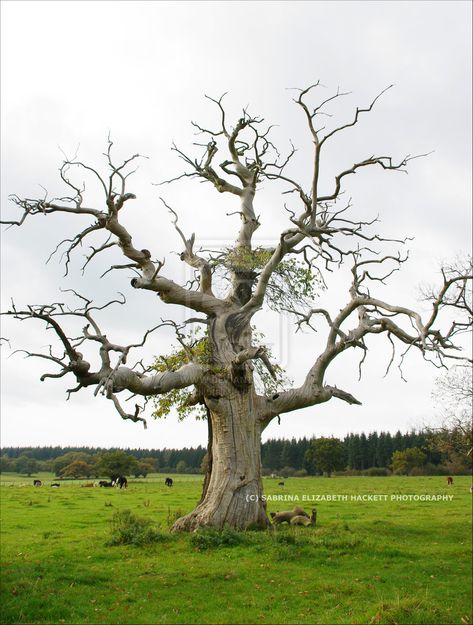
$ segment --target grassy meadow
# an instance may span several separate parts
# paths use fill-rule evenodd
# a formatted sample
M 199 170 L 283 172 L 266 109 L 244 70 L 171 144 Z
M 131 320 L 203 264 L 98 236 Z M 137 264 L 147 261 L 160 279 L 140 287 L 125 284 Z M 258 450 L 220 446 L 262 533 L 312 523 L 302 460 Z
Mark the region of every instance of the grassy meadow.
M 170 535 L 169 528 L 176 516 L 191 510 L 200 496 L 202 476 L 173 476 L 174 488 L 165 488 L 163 474 L 139 480 L 129 480 L 129 489 L 80 488 L 80 481 L 64 482 L 59 489 L 49 488 L 54 476 L 39 473 L 46 485 L 34 489 L 32 479 L 4 473 L 1 484 L 1 623 L 153 624 L 158 623 L 310 623 L 471 624 L 471 520 L 472 500 L 469 477 L 455 477 L 454 486 L 447 488 L 444 477 L 370 477 L 290 478 L 280 487 L 277 479 L 265 478 L 265 493 L 269 496 L 293 496 L 293 501 L 268 500 L 268 512 L 302 505 L 308 512 L 315 505 L 318 511 L 317 528 L 280 526 L 267 531 L 213 533 L 204 531 L 194 535 Z M 110 544 L 116 533 L 116 514 L 127 510 L 153 523 L 152 540 L 139 544 Z M 453 495 L 450 501 L 391 501 L 391 495 Z M 387 501 L 352 501 L 351 495 L 387 495 Z M 348 495 L 348 501 L 327 501 L 329 495 Z M 326 498 L 318 502 L 302 501 L 320 495 Z

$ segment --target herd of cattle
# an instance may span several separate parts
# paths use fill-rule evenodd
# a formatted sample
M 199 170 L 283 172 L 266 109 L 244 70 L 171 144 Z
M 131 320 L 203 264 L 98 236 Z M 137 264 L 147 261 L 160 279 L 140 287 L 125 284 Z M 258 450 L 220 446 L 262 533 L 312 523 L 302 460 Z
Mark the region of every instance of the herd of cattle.
M 84 488 L 99 487 L 108 488 L 112 487 L 127 488 L 128 484 L 127 478 L 124 476 L 113 476 L 110 481 L 104 480 L 82 484 L 80 486 Z M 173 487 L 173 479 L 167 476 L 164 483 L 167 487 Z M 38 487 L 42 486 L 43 482 L 38 479 L 34 479 L 33 486 Z M 453 477 L 449 476 L 447 478 L 447 486 L 453 486 Z M 60 487 L 60 483 L 52 483 L 50 487 L 56 488 Z M 279 482 L 278 486 L 284 486 L 284 482 Z M 470 487 L 470 492 L 473 493 L 473 484 Z
M 81 483 L 81 487 L 85 488 L 100 487 L 107 488 L 116 487 L 123 488 L 127 488 L 128 484 L 128 479 L 124 476 L 114 476 L 110 481 L 104 480 L 97 482 L 93 482 L 82 484 Z M 34 487 L 39 487 L 43 486 L 43 482 L 38 479 L 34 479 L 33 484 Z M 164 482 L 166 486 L 171 487 L 173 486 L 173 481 L 171 478 L 167 477 Z M 52 483 L 50 487 L 56 488 L 60 487 L 60 483 Z

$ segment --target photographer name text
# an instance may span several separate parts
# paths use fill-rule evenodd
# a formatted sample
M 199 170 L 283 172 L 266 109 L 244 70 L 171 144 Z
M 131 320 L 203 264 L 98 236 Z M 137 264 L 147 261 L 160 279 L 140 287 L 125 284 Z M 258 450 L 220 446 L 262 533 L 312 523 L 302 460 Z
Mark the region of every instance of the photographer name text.
M 431 501 L 435 502 L 442 501 L 453 501 L 453 495 L 443 494 L 323 494 L 285 495 L 281 494 L 271 495 L 260 495 L 246 495 L 246 501 L 256 501 L 260 500 L 269 502 L 273 501 L 286 502 L 385 502 L 389 501 L 394 502 Z

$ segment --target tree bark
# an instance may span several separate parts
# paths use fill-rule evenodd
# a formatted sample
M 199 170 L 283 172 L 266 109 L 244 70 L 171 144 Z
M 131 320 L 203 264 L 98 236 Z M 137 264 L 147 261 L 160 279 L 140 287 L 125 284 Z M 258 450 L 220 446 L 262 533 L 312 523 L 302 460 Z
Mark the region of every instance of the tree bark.
M 208 432 L 207 457 L 207 468 L 205 474 L 202 490 L 202 494 L 199 503 L 200 504 L 204 501 L 208 488 L 210 481 L 212 470 L 213 459 L 212 452 L 212 440 L 213 436 L 212 431 L 212 421 L 210 411 L 206 405 Z
M 177 520 L 172 529 L 174 531 L 192 531 L 204 525 L 220 529 L 227 525 L 236 529 L 263 528 L 269 525 L 265 503 L 262 498 L 261 457 L 260 447 L 261 439 L 261 426 L 257 418 L 256 397 L 252 388 L 246 391 L 239 391 L 235 389 L 228 395 L 228 385 L 225 383 L 227 394 L 210 398 L 206 397 L 206 403 L 209 407 L 212 426 L 212 466 L 210 478 L 203 500 L 191 513 Z

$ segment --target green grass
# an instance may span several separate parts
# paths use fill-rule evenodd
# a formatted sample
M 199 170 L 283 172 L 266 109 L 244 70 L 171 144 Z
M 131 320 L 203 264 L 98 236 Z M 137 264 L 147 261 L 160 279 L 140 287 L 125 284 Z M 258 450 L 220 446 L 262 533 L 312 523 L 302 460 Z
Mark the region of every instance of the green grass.
M 168 530 L 177 515 L 190 511 L 200 496 L 201 476 L 174 476 L 174 488 L 165 488 L 163 475 L 130 481 L 128 490 L 80 488 L 79 482 L 64 482 L 58 490 L 50 488 L 52 475 L 39 475 L 47 484 L 41 488 L 32 487 L 33 479 L 3 474 L 1 486 L 1 623 L 110 623 L 114 624 L 157 623 L 373 623 L 426 624 L 471 623 L 471 496 L 468 477 L 455 477 L 454 487 L 447 488 L 443 477 L 335 478 L 289 478 L 281 488 L 277 480 L 265 479 L 265 493 L 299 496 L 299 501 L 285 503 L 268 500 L 268 511 L 302 505 L 309 511 L 314 504 L 302 501 L 303 496 L 338 494 L 453 494 L 453 501 L 423 502 L 391 502 L 321 501 L 315 504 L 319 513 L 317 529 L 279 526 L 276 531 L 236 533 L 201 532 L 197 535 L 170 535 Z M 113 540 L 118 521 L 134 516 L 150 521 L 138 526 L 146 529 L 146 538 L 132 533 L 134 544 L 122 544 L 130 538 Z

